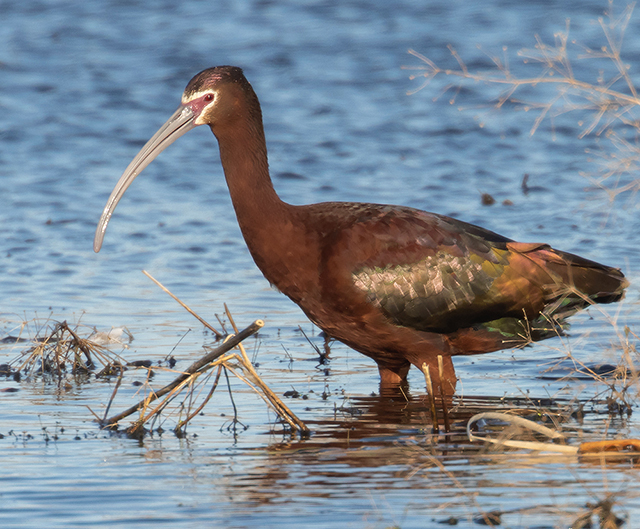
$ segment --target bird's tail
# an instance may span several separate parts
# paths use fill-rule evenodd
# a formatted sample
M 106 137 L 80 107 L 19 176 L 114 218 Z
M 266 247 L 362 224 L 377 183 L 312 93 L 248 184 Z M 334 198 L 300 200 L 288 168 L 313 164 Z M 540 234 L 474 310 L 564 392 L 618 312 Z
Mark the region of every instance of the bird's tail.
M 547 245 L 527 245 L 516 243 L 509 243 L 515 246 L 526 246 L 530 248 L 513 248 L 518 252 L 525 255 L 548 274 L 550 281 L 544 286 L 547 308 L 542 312 L 545 316 L 559 320 L 563 320 L 579 310 L 595 304 L 616 302 L 623 298 L 629 283 L 619 269 L 600 264 L 573 254 L 556 250 Z
M 616 302 L 623 298 L 629 282 L 619 269 L 610 267 L 588 260 L 576 255 L 556 250 L 545 244 L 510 243 L 509 249 L 530 259 L 541 273 L 537 274 L 544 292 L 544 309 L 538 314 L 527 317 L 524 311 L 522 317 L 507 317 L 477 324 L 467 329 L 462 329 L 448 336 L 450 343 L 458 351 L 454 354 L 474 354 L 488 352 L 506 348 L 521 347 L 531 343 L 564 334 L 570 325 L 565 320 L 580 310 L 595 304 Z

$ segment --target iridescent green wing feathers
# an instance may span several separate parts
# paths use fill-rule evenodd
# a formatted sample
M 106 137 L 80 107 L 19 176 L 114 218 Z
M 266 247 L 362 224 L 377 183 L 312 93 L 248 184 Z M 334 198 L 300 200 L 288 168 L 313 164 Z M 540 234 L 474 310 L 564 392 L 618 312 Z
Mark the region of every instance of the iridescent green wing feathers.
M 621 298 L 627 283 L 620 271 L 570 254 L 553 250 L 549 245 L 517 243 L 481 228 L 445 217 L 408 210 L 395 211 L 391 218 L 377 217 L 375 223 L 384 222 L 386 228 L 379 233 L 389 233 L 389 223 L 404 228 L 405 251 L 398 251 L 398 244 L 404 243 L 394 234 L 386 249 L 379 236 L 376 240 L 376 252 L 353 269 L 352 278 L 354 286 L 365 294 L 367 301 L 378 308 L 394 323 L 424 331 L 447 333 L 504 318 L 543 322 L 552 320 L 561 323 L 563 319 L 593 302 L 612 302 Z M 399 255 L 404 255 L 404 262 L 398 263 L 392 260 Z M 402 218 L 402 213 L 410 216 L 411 221 Z
M 365 292 L 369 302 L 378 307 L 392 320 L 398 324 L 426 331 L 441 332 L 450 332 L 479 321 L 478 312 L 484 312 L 483 322 L 489 315 L 489 310 L 497 316 L 505 303 L 499 290 L 493 286 L 509 264 L 507 251 L 495 249 L 484 255 L 469 253 L 465 255 L 452 255 L 444 249 L 411 264 L 390 265 L 383 267 L 364 267 L 353 273 L 353 280 L 356 287 Z

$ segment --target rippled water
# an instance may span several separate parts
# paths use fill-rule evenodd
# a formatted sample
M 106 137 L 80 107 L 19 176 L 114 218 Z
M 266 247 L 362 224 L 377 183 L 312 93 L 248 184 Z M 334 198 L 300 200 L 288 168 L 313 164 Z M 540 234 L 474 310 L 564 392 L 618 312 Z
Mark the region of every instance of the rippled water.
M 305 203 L 339 199 L 402 204 L 451 215 L 523 241 L 543 241 L 623 269 L 632 281 L 638 276 L 638 201 L 623 194 L 612 207 L 580 173 L 597 171 L 593 152 L 611 145 L 597 135 L 578 140 L 580 116 L 555 116 L 530 137 L 534 113 L 492 109 L 492 89 L 480 83 L 469 83 L 450 106 L 444 77 L 412 97 L 405 94 L 418 86 L 400 66 L 422 64 L 406 50 L 413 47 L 444 67 L 457 67 L 446 45 L 451 44 L 472 68 L 488 67 L 505 45 L 513 67 L 518 69 L 517 49 L 534 47 L 536 34 L 549 43 L 570 17 L 572 37 L 597 50 L 604 43 L 597 20 L 606 6 L 603 2 L 350 2 L 124 2 L 0 1 L 0 227 L 0 324 L 3 334 L 32 337 L 51 319 L 80 325 L 81 334 L 125 326 L 136 338 L 122 354 L 129 360 L 175 357 L 181 369 L 197 358 L 212 336 L 140 272 L 145 268 L 210 322 L 227 302 L 240 326 L 262 317 L 267 325 L 248 345 L 265 380 L 279 395 L 293 388 L 306 397 L 286 401 L 315 431 L 308 441 L 284 435 L 260 400 L 240 383 L 233 382 L 235 401 L 247 430 L 234 433 L 227 428 L 232 405 L 222 393 L 180 440 L 168 431 L 140 442 L 99 431 L 87 406 L 102 415 L 114 382 L 72 380 L 64 386 L 33 380 L 0 379 L 0 524 L 4 527 L 184 526 L 249 527 L 431 527 L 453 515 L 462 527 L 472 527 L 477 513 L 500 509 L 507 527 L 567 527 L 589 503 L 616 493 L 619 514 L 638 518 L 638 474 L 632 460 L 604 467 L 574 458 L 481 457 L 461 434 L 467 411 L 457 417 L 457 435 L 434 442 L 424 405 L 382 401 L 370 393 L 377 391 L 377 371 L 369 360 L 343 346 L 334 345 L 329 366 L 321 366 L 298 325 L 321 347 L 322 341 L 301 312 L 262 279 L 241 239 L 222 175 L 214 137 L 203 127 L 192 131 L 160 156 L 133 185 L 117 209 L 100 255 L 91 250 L 96 222 L 115 181 L 140 147 L 177 107 L 183 88 L 194 73 L 217 64 L 241 65 L 261 100 L 274 184 L 285 201 Z M 502 396 L 588 400 L 604 388 L 586 379 L 565 381 L 540 375 L 570 349 L 585 363 L 616 362 L 615 331 L 600 311 L 576 317 L 569 342 L 551 341 L 517 353 L 506 352 L 455 360 L 464 397 L 490 395 L 498 407 Z M 639 436 L 636 418 L 612 420 L 596 405 L 584 423 L 565 426 L 588 437 Z M 632 77 L 638 84 L 638 16 L 632 18 L 623 46 Z M 605 312 L 637 330 L 637 289 L 631 288 L 625 302 Z M 132 376 L 124 382 L 117 406 L 125 407 L 138 398 Z M 0 351 L 0 364 L 15 358 L 25 345 L 4 345 Z M 602 63 L 581 61 L 582 73 L 595 81 Z M 424 382 L 416 371 L 410 376 L 413 393 L 421 394 Z M 491 207 L 481 206 L 480 193 L 490 193 L 498 201 Z M 523 195 L 520 181 L 528 173 L 531 192 Z

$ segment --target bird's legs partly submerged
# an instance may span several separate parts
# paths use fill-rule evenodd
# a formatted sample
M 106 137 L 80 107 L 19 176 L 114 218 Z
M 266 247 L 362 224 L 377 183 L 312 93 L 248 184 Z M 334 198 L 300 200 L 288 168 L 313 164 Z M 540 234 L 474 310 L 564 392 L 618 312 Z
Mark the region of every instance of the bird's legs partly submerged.
M 424 372 L 423 365 L 427 367 L 431 381 L 434 394 L 449 397 L 453 396 L 455 392 L 457 380 L 451 356 L 446 355 L 442 355 L 441 367 L 437 357 L 425 359 L 422 364 L 415 366 Z M 407 375 L 412 364 L 408 362 L 395 366 L 391 366 L 378 364 L 380 379 L 380 395 L 394 395 L 398 393 L 398 389 L 407 385 Z

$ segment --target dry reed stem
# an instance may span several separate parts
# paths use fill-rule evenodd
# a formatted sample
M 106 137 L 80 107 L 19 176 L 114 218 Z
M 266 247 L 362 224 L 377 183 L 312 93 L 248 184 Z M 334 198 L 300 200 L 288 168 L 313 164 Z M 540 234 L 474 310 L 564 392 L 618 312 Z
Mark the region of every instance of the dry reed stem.
M 246 364 L 239 360 L 239 366 L 244 372 L 245 376 L 240 375 L 231 365 L 225 362 L 225 367 L 241 380 L 255 391 L 265 402 L 269 406 L 273 409 L 280 418 L 287 422 L 294 431 L 299 430 L 303 436 L 307 436 L 311 433 L 308 428 L 282 401 L 264 382 L 256 373 L 251 364 Z
M 207 328 L 215 334 L 217 338 L 222 339 L 223 335 L 191 309 L 176 296 L 172 293 L 163 285 L 158 281 L 150 274 L 146 270 L 141 271 L 158 286 L 165 292 L 169 295 L 176 301 L 186 310 L 199 321 Z
M 235 335 L 231 336 L 221 345 L 190 366 L 178 377 L 171 383 L 124 411 L 108 419 L 102 426 L 114 426 L 118 421 L 147 406 L 152 401 L 169 393 L 175 388 L 181 385 L 188 380 L 191 375 L 197 374 L 204 369 L 208 369 L 211 363 L 235 347 L 243 340 L 257 332 L 264 324 L 262 320 L 257 320 L 242 331 Z
M 240 356 L 235 353 L 226 354 L 212 362 L 200 371 L 193 373 L 174 387 L 167 393 L 163 392 L 164 388 L 146 398 L 143 402 L 147 404 L 162 396 L 166 396 L 160 403 L 148 411 L 144 412 L 136 422 L 138 427 L 157 417 L 168 405 L 175 398 L 188 386 L 190 399 L 193 395 L 196 379 L 206 370 L 216 367 L 220 368 L 225 367 L 260 396 L 268 406 L 272 408 L 281 419 L 288 423 L 293 431 L 300 431 L 303 436 L 309 435 L 309 428 L 275 395 L 254 370 L 252 365 L 246 361 L 246 352 Z M 187 418 L 180 421 L 174 430 L 182 430 L 191 419 L 199 413 L 210 399 L 217 386 L 220 370 L 207 396 L 195 411 L 188 412 Z M 105 423 L 109 426 L 113 426 L 113 418 Z M 229 363 L 234 360 L 238 363 L 235 366 Z M 239 348 L 243 348 L 241 344 L 237 344 Z
M 551 439 L 566 441 L 565 436 L 556 430 L 552 429 L 530 420 L 512 414 L 492 412 L 481 412 L 470 418 L 467 424 L 467 435 L 470 441 L 480 441 L 502 447 L 524 449 L 539 452 L 548 452 L 583 456 L 592 455 L 604 457 L 618 456 L 627 457 L 631 455 L 635 457 L 635 453 L 640 452 L 640 439 L 627 439 L 605 440 L 581 443 L 577 446 L 534 441 L 524 441 L 506 437 L 506 433 L 500 438 L 481 437 L 472 433 L 471 429 L 474 424 L 481 420 L 498 420 L 517 427 L 535 432 Z
M 187 416 L 178 422 L 175 432 L 182 431 L 188 422 L 201 411 L 212 396 L 218 384 L 221 368 L 225 367 L 257 393 L 294 431 L 298 430 L 303 435 L 309 435 L 309 430 L 270 389 L 262 380 L 253 367 L 241 341 L 261 328 L 264 324 L 260 319 L 243 331 L 239 331 L 228 308 L 225 303 L 225 312 L 236 334 L 228 337 L 222 345 L 193 364 L 170 384 L 156 392 L 153 392 L 144 399 L 118 415 L 102 421 L 103 426 L 114 427 L 119 420 L 141 410 L 140 417 L 129 430 L 135 432 L 139 431 L 145 423 L 156 418 L 184 389 L 188 387 L 188 397 L 182 403 L 183 408 L 188 398 Z M 196 382 L 200 375 L 217 366 L 219 370 L 215 380 L 203 402 L 194 411 L 190 408 L 196 398 L 195 393 Z M 142 272 L 173 298 L 199 321 L 214 332 L 218 336 L 222 336 L 199 316 L 147 272 Z M 164 397 L 155 407 L 149 410 L 149 405 L 152 401 Z M 239 347 L 240 355 L 228 353 L 233 347 Z M 235 366 L 228 362 L 236 360 Z
M 640 452 L 640 439 L 618 439 L 616 440 L 607 440 L 591 442 L 584 442 L 580 444 L 578 452 L 580 454 L 599 454 L 603 452 L 612 453 L 619 453 L 630 449 L 636 452 Z
M 113 390 L 112 394 L 108 403 L 103 417 L 100 423 L 105 423 L 112 404 L 114 400 L 122 381 L 123 375 L 122 370 L 119 375 Z
M 238 329 L 226 303 L 224 303 L 225 315 L 226 313 L 227 317 L 233 328 L 235 333 L 237 333 Z M 245 365 L 250 366 L 252 365 L 244 348 L 240 343 L 239 348 Z
M 186 419 L 179 421 L 174 430 L 177 432 L 183 431 L 183 429 L 191 419 L 199 414 L 209 401 L 218 385 L 222 369 L 222 365 L 219 365 L 217 370 L 216 377 L 208 394 L 200 405 L 192 412 L 187 414 Z
M 266 403 L 274 409 L 278 415 L 282 418 L 295 430 L 300 430 L 304 435 L 308 435 L 309 431 L 306 425 L 296 417 L 284 403 L 264 382 L 256 372 L 249 358 L 242 343 L 237 345 L 241 353 L 242 359 L 239 363 L 239 367 L 246 371 L 247 378 L 242 380 L 251 387 L 257 386 L 260 391 L 256 391 Z M 237 332 L 237 328 L 233 318 L 225 302 L 224 306 L 226 314 L 235 332 Z M 246 379 L 251 379 L 252 384 Z M 233 372 L 240 378 L 238 374 Z

